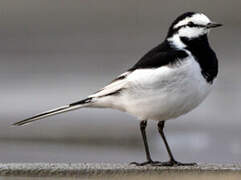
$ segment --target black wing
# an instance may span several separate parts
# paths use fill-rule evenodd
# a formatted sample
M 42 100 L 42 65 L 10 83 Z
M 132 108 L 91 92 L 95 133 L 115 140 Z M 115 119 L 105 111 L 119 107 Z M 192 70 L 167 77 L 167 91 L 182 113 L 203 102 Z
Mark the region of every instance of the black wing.
M 188 55 L 185 51 L 172 48 L 169 44 L 168 42 L 164 41 L 164 42 L 151 50 L 140 59 L 133 67 L 129 69 L 129 71 L 133 71 L 137 69 L 156 68 L 158 68 L 162 66 L 170 64 L 174 64 L 180 61 L 188 56 Z

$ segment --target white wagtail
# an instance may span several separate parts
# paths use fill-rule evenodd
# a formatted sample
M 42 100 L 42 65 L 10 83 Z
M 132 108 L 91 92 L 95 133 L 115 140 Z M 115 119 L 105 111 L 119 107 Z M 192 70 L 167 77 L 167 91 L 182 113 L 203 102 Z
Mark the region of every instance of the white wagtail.
M 214 23 L 205 15 L 201 13 L 188 12 L 181 15 L 173 22 L 169 28 L 168 33 L 165 39 L 162 43 L 151 50 L 146 54 L 132 67 L 127 71 L 119 76 L 102 89 L 82 100 L 37 115 L 13 124 L 18 126 L 53 115 L 85 107 L 110 108 L 130 113 L 135 116 L 140 120 L 140 129 L 144 143 L 147 161 L 143 163 L 132 163 L 138 165 L 157 165 L 164 166 L 193 165 L 196 163 L 183 163 L 177 162 L 171 152 L 163 131 L 166 120 L 173 119 L 190 111 L 199 105 L 209 93 L 211 89 L 218 72 L 218 62 L 215 53 L 210 47 L 207 36 L 211 28 L 219 27 L 221 24 Z M 170 160 L 166 162 L 157 162 L 152 160 L 150 154 L 145 131 L 147 124 L 147 120 L 153 120 L 158 121 L 158 129 L 166 147 Z

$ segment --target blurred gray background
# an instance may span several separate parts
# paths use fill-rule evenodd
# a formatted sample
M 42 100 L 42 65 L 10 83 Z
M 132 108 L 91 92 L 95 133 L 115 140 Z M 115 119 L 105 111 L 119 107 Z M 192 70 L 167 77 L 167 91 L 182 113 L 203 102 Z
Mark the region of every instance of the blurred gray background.
M 1 85 L 0 132 L 0 162 L 121 162 L 144 161 L 144 150 L 139 129 L 139 122 L 133 117 L 117 111 L 98 109 L 84 109 L 53 117 L 22 127 L 10 127 L 11 123 L 23 119 L 40 112 L 81 99 L 105 85 L 118 75 L 126 70 L 150 49 L 160 43 L 165 37 L 168 27 L 177 16 L 186 11 L 201 11 L 208 15 L 212 20 L 225 24 L 222 28 L 210 32 L 210 43 L 215 50 L 219 59 L 220 67 L 220 73 L 215 87 L 213 91 L 203 104 L 189 114 L 172 121 L 168 121 L 166 127 L 167 137 L 175 155 L 178 160 L 187 161 L 230 163 L 241 161 L 241 113 L 240 108 L 241 92 L 241 68 L 240 64 L 241 50 L 241 1 L 237 0 L 222 1 L 218 0 L 208 1 L 177 0 L 173 1 L 149 0 L 100 0 L 65 1 L 55 0 L 1 0 L 0 5 L 0 81 Z M 158 160 L 167 160 L 167 154 L 156 129 L 156 122 L 150 122 L 148 128 L 148 136 L 153 159 Z

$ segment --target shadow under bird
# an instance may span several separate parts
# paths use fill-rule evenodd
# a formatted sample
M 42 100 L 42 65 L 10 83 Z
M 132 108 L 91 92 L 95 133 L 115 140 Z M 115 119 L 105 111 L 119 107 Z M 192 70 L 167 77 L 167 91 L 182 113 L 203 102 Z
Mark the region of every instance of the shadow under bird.
M 170 119 L 176 118 L 192 110 L 200 104 L 207 96 L 211 90 L 218 73 L 218 61 L 214 51 L 211 48 L 208 41 L 208 34 L 211 29 L 221 26 L 221 24 L 213 23 L 207 16 L 202 13 L 191 12 L 187 12 L 176 18 L 169 28 L 166 38 L 162 43 L 151 50 L 140 59 L 135 65 L 112 81 L 109 85 L 84 99 L 37 115 L 15 123 L 13 125 L 19 126 L 50 116 L 81 108 L 111 108 L 130 113 L 135 116 L 140 120 L 140 128 L 144 144 L 146 155 L 146 161 L 142 163 L 135 162 L 131 163 L 140 166 L 146 165 L 161 166 L 172 166 L 195 165 L 195 163 L 182 163 L 175 160 L 167 141 L 163 130 L 166 121 Z M 148 120 L 154 120 L 158 122 L 158 129 L 166 148 L 170 159 L 166 162 L 153 161 L 150 154 L 145 131 Z

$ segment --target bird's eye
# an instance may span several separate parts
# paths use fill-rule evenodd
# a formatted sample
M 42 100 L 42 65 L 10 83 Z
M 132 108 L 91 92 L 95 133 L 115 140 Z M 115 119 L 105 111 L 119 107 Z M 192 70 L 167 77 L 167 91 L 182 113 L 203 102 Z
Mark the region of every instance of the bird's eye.
M 189 22 L 188 25 L 189 26 L 191 27 L 195 25 L 194 24 L 193 22 Z

